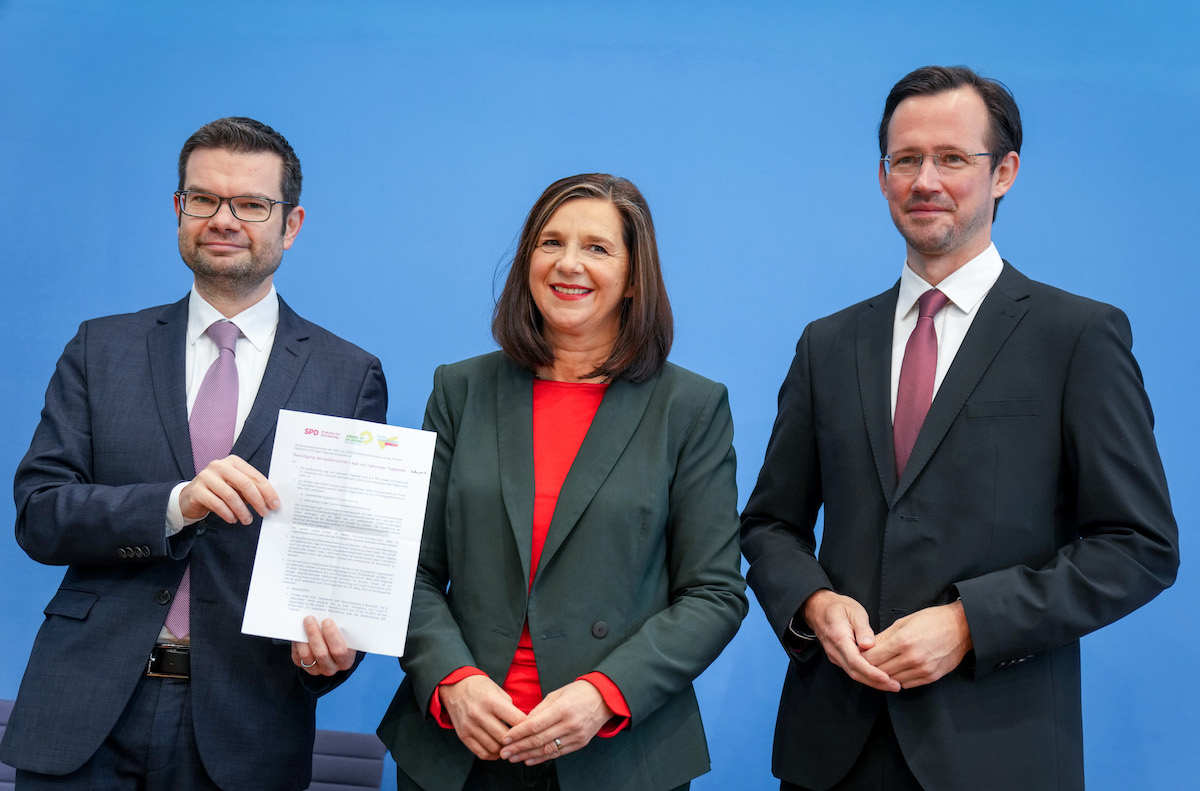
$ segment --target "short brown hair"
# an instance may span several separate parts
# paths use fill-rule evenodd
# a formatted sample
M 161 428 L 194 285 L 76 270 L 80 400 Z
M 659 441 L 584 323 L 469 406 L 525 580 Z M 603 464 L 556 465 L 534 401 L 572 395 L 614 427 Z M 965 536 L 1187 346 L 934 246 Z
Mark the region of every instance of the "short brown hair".
M 608 359 L 595 370 L 581 378 L 603 376 L 641 381 L 654 374 L 666 360 L 673 341 L 673 317 L 662 276 L 653 223 L 647 202 L 635 185 L 626 179 L 606 174 L 581 174 L 559 180 L 549 186 L 535 203 L 525 221 L 504 287 L 495 305 L 492 324 L 493 336 L 508 357 L 531 370 L 554 363 L 554 352 L 543 334 L 543 319 L 528 287 L 531 258 L 545 225 L 560 206 L 571 200 L 585 198 L 605 200 L 613 205 L 622 219 L 624 244 L 629 252 L 629 278 L 633 296 L 624 299 L 621 307 L 619 332 Z
M 203 126 L 190 136 L 181 150 L 178 162 L 179 190 L 186 190 L 186 169 L 191 153 L 197 149 L 209 149 L 226 150 L 236 154 L 273 153 L 279 155 L 283 163 L 280 189 L 283 201 L 292 204 L 283 208 L 288 210 L 282 213 L 285 218 L 292 207 L 299 204 L 302 182 L 300 161 L 289 143 L 282 135 L 266 124 L 247 117 L 226 117 L 211 122 Z
M 886 100 L 882 117 L 878 129 L 878 137 L 881 157 L 886 157 L 890 122 L 895 110 L 904 99 L 914 96 L 934 95 L 964 87 L 971 87 L 984 102 L 989 118 L 988 138 L 985 142 L 991 154 L 991 168 L 993 172 L 1009 151 L 1020 153 L 1022 142 L 1022 127 L 1019 110 L 1011 91 L 1002 83 L 997 80 L 981 76 L 966 66 L 943 67 L 927 66 L 912 71 L 894 85 Z M 994 220 L 1003 196 L 994 200 L 993 220 Z

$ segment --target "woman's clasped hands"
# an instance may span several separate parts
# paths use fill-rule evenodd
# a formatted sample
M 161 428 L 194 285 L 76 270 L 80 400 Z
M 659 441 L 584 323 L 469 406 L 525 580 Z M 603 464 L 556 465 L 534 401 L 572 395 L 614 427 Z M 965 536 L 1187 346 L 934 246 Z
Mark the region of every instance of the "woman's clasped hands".
M 474 755 L 483 760 L 503 760 L 532 766 L 583 748 L 614 715 L 595 686 L 586 681 L 578 680 L 550 693 L 528 714 L 521 712 L 502 688 L 485 675 L 471 675 L 454 684 L 441 685 L 439 693 L 460 740 Z

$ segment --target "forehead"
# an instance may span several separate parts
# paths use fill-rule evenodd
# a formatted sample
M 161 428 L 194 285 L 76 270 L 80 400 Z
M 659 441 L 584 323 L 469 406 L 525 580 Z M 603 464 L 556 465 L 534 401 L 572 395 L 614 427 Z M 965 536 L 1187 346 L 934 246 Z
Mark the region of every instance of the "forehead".
M 283 161 L 279 155 L 272 152 L 234 152 L 227 149 L 199 148 L 190 153 L 187 163 L 185 177 L 185 188 L 205 190 L 224 195 L 235 195 L 244 194 L 275 198 L 281 197 Z
M 888 127 L 888 152 L 913 149 L 925 151 L 947 148 L 969 149 L 973 152 L 985 151 L 989 121 L 986 106 L 977 92 L 968 85 L 956 89 L 935 94 L 912 96 L 905 99 L 896 107 Z
M 623 220 L 615 205 L 610 201 L 599 198 L 574 198 L 560 205 L 549 217 L 544 228 L 565 230 L 572 229 L 594 233 L 605 233 L 619 237 L 623 228 Z

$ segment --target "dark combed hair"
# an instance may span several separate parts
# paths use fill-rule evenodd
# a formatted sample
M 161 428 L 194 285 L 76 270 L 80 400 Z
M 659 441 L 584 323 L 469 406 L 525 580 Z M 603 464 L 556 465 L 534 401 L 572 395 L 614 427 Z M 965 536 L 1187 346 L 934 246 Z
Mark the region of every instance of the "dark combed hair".
M 1022 142 L 1022 128 L 1019 110 L 1011 92 L 1002 82 L 981 76 L 966 66 L 943 67 L 939 66 L 926 66 L 913 71 L 896 83 L 887 97 L 878 130 L 880 157 L 887 156 L 887 141 L 890 122 L 897 107 L 904 99 L 914 96 L 934 95 L 966 86 L 971 87 L 983 100 L 989 116 L 988 138 L 985 142 L 992 157 L 991 167 L 993 172 L 1009 151 L 1019 154 Z M 997 198 L 994 204 L 993 220 L 998 210 L 998 206 L 1002 198 Z
M 492 333 L 507 357 L 532 371 L 553 364 L 555 355 L 543 332 L 543 318 L 534 301 L 529 286 L 531 258 L 543 230 L 553 213 L 566 202 L 580 198 L 600 199 L 613 204 L 622 219 L 624 243 L 629 254 L 629 280 L 633 295 L 622 301 L 619 332 L 609 357 L 595 370 L 581 378 L 604 377 L 642 381 L 657 372 L 667 358 L 673 341 L 673 316 L 663 280 L 652 217 L 647 202 L 635 185 L 626 179 L 606 174 L 580 174 L 556 181 L 546 189 L 527 215 L 508 275 L 493 312 Z
M 188 138 L 181 151 L 178 162 L 179 190 L 186 189 L 186 168 L 191 153 L 197 149 L 221 149 L 236 153 L 274 153 L 281 157 L 283 163 L 281 183 L 282 199 L 292 205 L 285 208 L 290 211 L 291 207 L 299 204 L 302 182 L 302 175 L 300 162 L 292 147 L 284 137 L 272 128 L 256 120 L 245 117 L 227 117 L 210 122 L 199 129 Z

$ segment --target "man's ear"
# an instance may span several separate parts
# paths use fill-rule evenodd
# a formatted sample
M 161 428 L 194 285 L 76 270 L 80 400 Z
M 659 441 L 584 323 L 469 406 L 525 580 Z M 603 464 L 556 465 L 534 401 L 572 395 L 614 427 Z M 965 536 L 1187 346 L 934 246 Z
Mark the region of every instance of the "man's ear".
M 285 221 L 283 237 L 283 249 L 290 249 L 303 224 L 305 216 L 305 209 L 301 206 L 294 206 L 289 213 Z
M 1020 158 L 1016 152 L 1010 151 L 1001 159 L 1000 163 L 993 172 L 993 184 L 992 195 L 993 199 L 999 198 L 1006 194 L 1015 181 L 1019 170 Z

